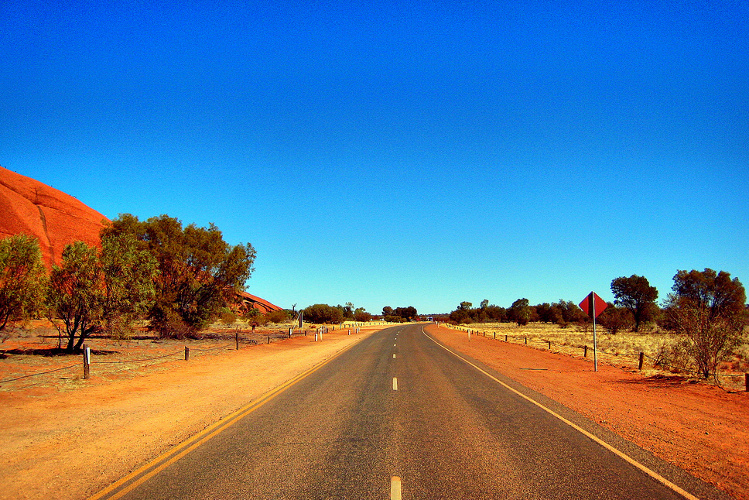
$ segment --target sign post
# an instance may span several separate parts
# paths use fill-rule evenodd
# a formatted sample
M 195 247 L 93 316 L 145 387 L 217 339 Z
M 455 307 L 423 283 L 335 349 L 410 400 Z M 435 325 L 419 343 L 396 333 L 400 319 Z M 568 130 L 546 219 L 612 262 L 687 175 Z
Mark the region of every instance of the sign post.
M 578 305 L 593 321 L 593 340 L 594 342 L 593 346 L 594 354 L 594 371 L 597 371 L 598 366 L 597 363 L 597 347 L 596 324 L 596 318 L 607 306 L 606 302 L 593 292 L 592 292 Z

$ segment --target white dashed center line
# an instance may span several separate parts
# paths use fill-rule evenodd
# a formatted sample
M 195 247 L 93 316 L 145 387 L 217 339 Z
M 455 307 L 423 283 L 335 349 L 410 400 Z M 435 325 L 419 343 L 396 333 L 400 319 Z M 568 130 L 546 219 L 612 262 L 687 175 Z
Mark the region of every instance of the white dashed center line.
M 401 500 L 401 479 L 397 476 L 391 476 L 391 489 L 390 500 Z
M 399 390 L 398 389 L 397 377 L 394 377 L 393 380 L 393 390 L 395 391 Z

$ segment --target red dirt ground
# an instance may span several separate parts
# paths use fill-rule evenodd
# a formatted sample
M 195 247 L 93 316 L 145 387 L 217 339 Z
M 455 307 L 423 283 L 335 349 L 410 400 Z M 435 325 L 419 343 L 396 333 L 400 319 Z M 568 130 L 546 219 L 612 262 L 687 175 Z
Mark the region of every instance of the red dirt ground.
M 570 408 L 663 459 L 718 487 L 738 499 L 749 500 L 749 394 L 745 392 L 730 392 L 705 384 L 693 384 L 677 377 L 643 377 L 638 371 L 600 364 L 598 373 L 593 371 L 593 363 L 589 358 L 575 357 L 477 336 L 469 339 L 465 332 L 429 325 L 425 331 L 441 342 L 480 361 L 516 381 Z

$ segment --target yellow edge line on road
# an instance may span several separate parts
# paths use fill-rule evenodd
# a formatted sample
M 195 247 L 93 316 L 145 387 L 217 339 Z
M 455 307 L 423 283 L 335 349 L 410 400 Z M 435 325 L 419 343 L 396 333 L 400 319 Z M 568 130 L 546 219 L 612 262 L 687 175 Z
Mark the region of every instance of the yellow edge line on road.
M 422 326 L 422 333 L 440 347 L 452 354 L 510 391 L 540 408 L 584 435 L 645 473 L 657 481 L 689 500 L 700 500 L 696 497 L 665 478 L 606 442 L 577 425 L 545 406 L 501 381 L 475 364 L 467 360 L 440 343 L 425 332 Z
M 98 500 L 106 497 L 111 500 L 116 500 L 161 471 L 216 435 L 232 425 L 245 416 L 256 410 L 291 386 L 315 372 L 341 355 L 355 344 L 353 344 L 343 349 L 332 357 L 319 363 L 311 368 L 263 395 L 258 399 L 248 404 L 179 444 L 167 452 L 163 454 L 99 492 L 88 498 L 88 500 Z M 131 484 L 110 496 L 105 496 L 132 480 Z

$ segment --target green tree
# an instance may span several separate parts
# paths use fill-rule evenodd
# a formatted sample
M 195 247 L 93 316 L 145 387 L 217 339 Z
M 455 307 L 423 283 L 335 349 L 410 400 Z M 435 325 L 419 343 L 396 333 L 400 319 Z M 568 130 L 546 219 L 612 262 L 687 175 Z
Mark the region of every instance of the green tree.
M 303 310 L 305 322 L 306 321 L 313 323 L 324 323 L 335 324 L 343 322 L 343 313 L 339 308 L 325 304 L 315 304 L 310 306 L 309 306 Z
M 615 335 L 621 331 L 632 329 L 635 322 L 632 312 L 627 307 L 619 307 L 610 302 L 598 317 L 597 321 L 608 330 L 610 334 Z
M 649 284 L 648 280 L 644 277 L 636 275 L 628 277 L 619 277 L 613 280 L 611 284 L 611 289 L 615 299 L 614 304 L 624 307 L 630 311 L 634 319 L 634 331 L 638 331 L 641 324 L 653 319 L 658 309 L 656 302 L 658 295 L 657 289 Z
M 158 273 L 155 259 L 151 253 L 144 249 L 140 249 L 134 235 L 130 234 L 106 235 L 102 240 L 102 251 L 100 259 L 101 270 L 103 274 L 104 290 L 103 317 L 105 329 L 114 337 L 128 336 L 133 320 L 144 316 L 153 304 L 155 296 L 155 288 L 154 281 Z
M 114 336 L 122 335 L 129 327 L 132 321 L 147 310 L 153 298 L 153 284 L 155 273 L 155 262 L 147 252 L 138 249 L 131 235 L 111 235 L 103 238 L 101 255 L 96 247 L 90 247 L 82 242 L 76 242 L 67 246 L 63 251 L 61 266 L 53 266 L 46 300 L 53 320 L 60 332 L 64 332 L 67 338 L 66 351 L 78 352 L 87 338 L 92 334 L 110 327 Z
M 244 290 L 245 282 L 250 278 L 256 253 L 251 244 L 231 246 L 223 240 L 222 232 L 214 225 L 204 228 L 192 224 L 183 228 L 180 220 L 164 215 L 141 222 L 134 216 L 125 213 L 103 230 L 103 234 L 133 234 L 143 248 L 148 249 L 156 259 L 159 275 L 155 281 L 156 295 L 155 302 L 149 313 L 152 328 L 156 329 L 163 337 L 178 337 L 194 334 L 215 319 L 223 308 L 237 300 L 237 292 Z
M 354 319 L 355 311 L 354 304 L 351 302 L 346 302 L 344 307 L 343 308 L 344 319 Z
M 373 316 L 362 307 L 358 307 L 354 312 L 354 320 L 358 322 L 366 322 L 371 321 L 372 317 Z
M 53 315 L 50 319 L 54 322 L 59 331 L 67 336 L 66 352 L 79 352 L 83 343 L 92 333 L 100 330 L 104 306 L 104 291 L 105 287 L 96 248 L 87 246 L 84 242 L 76 242 L 65 247 L 60 266 L 54 265 L 52 269 L 48 294 L 48 304 Z M 62 325 L 57 324 L 57 320 L 62 321 Z
M 508 311 L 508 316 L 511 321 L 515 321 L 519 325 L 527 325 L 531 318 L 532 310 L 529 304 L 529 300 L 525 298 L 522 298 L 517 300 L 513 303 Z
M 34 238 L 24 234 L 19 234 L 0 240 L 0 331 L 4 330 L 9 321 L 25 321 L 38 312 L 44 303 L 47 281 L 47 275 L 42 259 L 38 241 Z
M 745 309 L 746 295 L 744 287 L 737 278 L 731 278 L 729 273 L 722 271 L 718 273 L 711 269 L 707 268 L 702 272 L 694 270 L 690 271 L 679 270 L 674 277 L 673 293 L 669 295 L 666 305 L 668 323 L 676 332 L 684 335 L 688 341 L 689 351 L 697 366 L 698 370 L 705 378 L 716 374 L 719 363 L 727 358 L 741 343 L 745 322 Z

